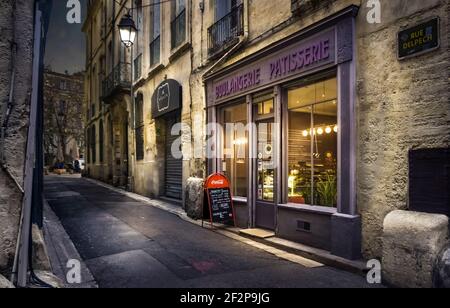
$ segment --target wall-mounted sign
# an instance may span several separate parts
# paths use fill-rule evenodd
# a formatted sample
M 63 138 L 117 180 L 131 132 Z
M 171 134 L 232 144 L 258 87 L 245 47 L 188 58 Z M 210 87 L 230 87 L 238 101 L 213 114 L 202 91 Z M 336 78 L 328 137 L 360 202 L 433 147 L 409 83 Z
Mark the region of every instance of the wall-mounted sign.
M 254 62 L 250 65 L 239 69 L 233 73 L 213 81 L 209 90 L 208 96 L 210 104 L 231 98 L 259 88 L 291 78 L 296 75 L 316 69 L 327 65 L 336 63 L 336 30 L 333 28 L 308 39 L 300 41 L 271 55 Z
M 182 88 L 180 84 L 175 80 L 169 79 L 161 83 L 156 89 L 153 95 L 152 100 L 152 114 L 153 118 L 157 118 L 179 109 L 182 107 Z
M 409 57 L 416 56 L 435 50 L 440 47 L 439 32 L 439 25 L 440 21 L 439 18 L 434 18 L 434 19 L 403 31 L 399 32 L 398 37 L 398 59 L 404 59 Z
M 209 217 L 211 224 L 218 223 L 224 224 L 231 223 L 235 225 L 235 220 L 234 207 L 231 192 L 229 180 L 224 175 L 220 174 L 213 174 L 206 180 L 204 188 L 207 201 L 205 205 L 204 204 L 204 209 L 207 209 L 209 213 Z

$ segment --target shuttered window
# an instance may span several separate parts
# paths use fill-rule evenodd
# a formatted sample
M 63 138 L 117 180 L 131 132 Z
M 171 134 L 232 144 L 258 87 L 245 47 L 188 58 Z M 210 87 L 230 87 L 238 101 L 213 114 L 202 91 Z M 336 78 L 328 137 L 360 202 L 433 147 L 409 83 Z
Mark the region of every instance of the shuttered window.
M 136 144 L 136 159 L 139 161 L 144 160 L 144 130 L 145 126 L 144 124 L 143 105 L 144 103 L 142 94 L 139 94 L 136 99 L 136 128 L 135 132 Z

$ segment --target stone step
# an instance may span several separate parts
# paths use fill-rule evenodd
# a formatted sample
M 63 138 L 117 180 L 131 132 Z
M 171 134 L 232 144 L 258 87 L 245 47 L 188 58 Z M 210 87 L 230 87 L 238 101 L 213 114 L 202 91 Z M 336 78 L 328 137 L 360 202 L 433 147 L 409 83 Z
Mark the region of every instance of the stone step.
M 267 239 L 275 236 L 275 234 L 273 231 L 269 231 L 264 229 L 260 229 L 256 228 L 257 229 L 244 229 L 239 231 L 240 235 L 249 237 L 253 238 L 262 239 Z

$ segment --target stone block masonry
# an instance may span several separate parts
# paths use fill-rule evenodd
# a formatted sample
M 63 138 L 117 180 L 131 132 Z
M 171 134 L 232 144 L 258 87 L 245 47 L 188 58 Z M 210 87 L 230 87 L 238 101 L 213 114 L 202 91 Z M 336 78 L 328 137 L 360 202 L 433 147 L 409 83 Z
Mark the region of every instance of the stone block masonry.
M 431 288 L 434 284 L 434 277 L 433 277 L 440 253 L 445 247 L 448 241 L 449 229 L 449 221 L 447 216 L 404 211 L 394 211 L 387 216 L 384 222 L 383 249 L 383 278 L 389 284 L 397 287 L 410 288 Z
M 408 208 L 408 176 L 409 172 L 408 153 L 411 149 L 446 148 L 450 147 L 450 128 L 449 81 L 450 63 L 449 40 L 449 1 L 417 1 L 383 1 L 382 10 L 382 25 L 368 25 L 365 14 L 359 14 L 357 28 L 357 46 L 358 50 L 357 77 L 358 156 L 357 161 L 357 201 L 362 220 L 363 252 L 365 258 L 369 259 L 381 257 L 382 246 L 383 222 L 387 214 L 395 210 L 404 210 Z M 441 45 L 439 49 L 427 54 L 399 61 L 397 57 L 398 32 L 417 25 L 436 16 L 440 17 L 440 32 Z
M 13 104 L 5 132 L 4 149 L 5 165 L 8 169 L 9 175 L 4 170 L 0 170 L 0 272 L 9 275 L 14 257 L 19 224 L 22 195 L 15 182 L 23 185 L 24 160 L 29 119 L 29 109 L 31 88 L 33 44 L 33 23 L 34 1 L 30 0 L 17 1 L 9 0 L 0 1 L 0 113 L 1 125 L 3 125 L 6 114 L 5 104 L 8 102 L 11 85 L 13 89 Z M 11 77 L 13 65 L 15 69 L 15 81 L 12 85 Z

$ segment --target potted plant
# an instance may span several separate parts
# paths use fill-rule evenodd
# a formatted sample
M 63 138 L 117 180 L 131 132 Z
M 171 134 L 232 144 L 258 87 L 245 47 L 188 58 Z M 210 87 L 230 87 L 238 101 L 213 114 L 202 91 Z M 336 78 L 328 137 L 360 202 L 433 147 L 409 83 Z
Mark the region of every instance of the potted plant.
M 337 199 L 337 180 L 336 175 L 335 175 L 331 173 L 326 173 L 326 174 L 320 177 L 320 181 L 317 184 L 317 192 L 319 196 L 321 205 L 325 206 L 334 207 L 336 203 Z

